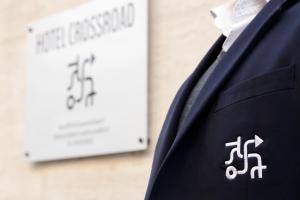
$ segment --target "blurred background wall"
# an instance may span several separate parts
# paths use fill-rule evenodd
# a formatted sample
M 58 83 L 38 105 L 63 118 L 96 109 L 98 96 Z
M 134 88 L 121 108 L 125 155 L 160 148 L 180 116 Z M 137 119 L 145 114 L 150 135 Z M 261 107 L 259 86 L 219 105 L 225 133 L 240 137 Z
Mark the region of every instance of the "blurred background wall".
M 168 108 L 180 85 L 193 70 L 218 36 L 219 32 L 214 25 L 212 18 L 209 13 L 210 8 L 222 3 L 222 0 L 150 0 L 150 32 L 151 38 L 150 51 L 149 82 L 150 86 L 149 103 L 150 133 L 151 143 L 148 151 L 142 152 L 109 156 L 54 162 L 35 165 L 26 162 L 23 154 L 24 120 L 24 107 L 26 68 L 26 46 L 27 24 L 33 20 L 41 18 L 87 2 L 86 0 L 0 0 L 0 7 L 0 200 L 143 200 L 150 172 L 155 145 Z

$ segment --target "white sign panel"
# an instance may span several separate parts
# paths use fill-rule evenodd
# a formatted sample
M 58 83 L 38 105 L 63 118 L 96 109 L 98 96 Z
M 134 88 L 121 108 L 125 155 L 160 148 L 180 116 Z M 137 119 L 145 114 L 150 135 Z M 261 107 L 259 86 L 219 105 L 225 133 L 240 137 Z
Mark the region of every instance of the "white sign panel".
M 91 2 L 73 9 L 36 21 L 29 25 L 28 32 L 28 59 L 26 129 L 26 155 L 30 161 L 43 161 L 100 155 L 124 152 L 144 150 L 147 148 L 147 92 L 148 38 L 148 0 L 100 0 Z

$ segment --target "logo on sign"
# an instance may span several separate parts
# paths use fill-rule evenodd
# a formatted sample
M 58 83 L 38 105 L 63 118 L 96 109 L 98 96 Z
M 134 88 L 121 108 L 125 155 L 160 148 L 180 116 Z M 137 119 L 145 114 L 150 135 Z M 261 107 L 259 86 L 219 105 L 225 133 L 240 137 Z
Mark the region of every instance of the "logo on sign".
M 95 90 L 94 85 L 95 85 L 93 77 L 87 73 L 90 67 L 94 66 L 95 61 L 95 57 L 92 53 L 89 57 L 81 59 L 80 55 L 76 57 L 76 60 L 68 64 L 68 68 L 70 68 L 71 69 L 69 85 L 67 88 L 68 96 L 66 102 L 67 108 L 70 110 L 74 109 L 77 104 L 83 103 L 85 107 L 92 106 L 93 106 L 94 102 L 94 98 L 97 93 Z

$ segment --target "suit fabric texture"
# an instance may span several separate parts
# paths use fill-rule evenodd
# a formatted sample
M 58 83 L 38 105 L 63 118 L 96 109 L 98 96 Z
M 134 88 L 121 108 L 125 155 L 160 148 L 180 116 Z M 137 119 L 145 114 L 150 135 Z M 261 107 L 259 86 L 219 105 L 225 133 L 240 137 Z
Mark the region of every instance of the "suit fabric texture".
M 300 159 L 299 155 L 300 149 L 300 0 L 271 0 L 256 16 L 236 40 L 220 61 L 204 85 L 187 116 L 180 127 L 178 125 L 183 108 L 196 83 L 206 70 L 214 61 L 221 50 L 225 39 L 223 35 L 218 38 L 197 67 L 181 86 L 174 99 L 168 112 L 157 143 L 145 200 L 300 200 Z

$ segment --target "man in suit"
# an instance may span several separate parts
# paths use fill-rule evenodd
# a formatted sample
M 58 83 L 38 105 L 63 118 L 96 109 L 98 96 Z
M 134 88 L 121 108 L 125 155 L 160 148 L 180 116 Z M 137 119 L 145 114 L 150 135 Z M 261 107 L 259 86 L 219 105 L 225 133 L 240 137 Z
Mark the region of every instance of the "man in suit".
M 222 54 L 226 37 L 222 34 L 214 44 L 194 71 L 182 85 L 171 105 L 157 143 L 151 174 L 145 200 L 233 200 L 296 200 L 300 199 L 300 158 L 298 154 L 300 147 L 300 56 L 300 0 L 270 0 L 239 35 L 226 52 Z

